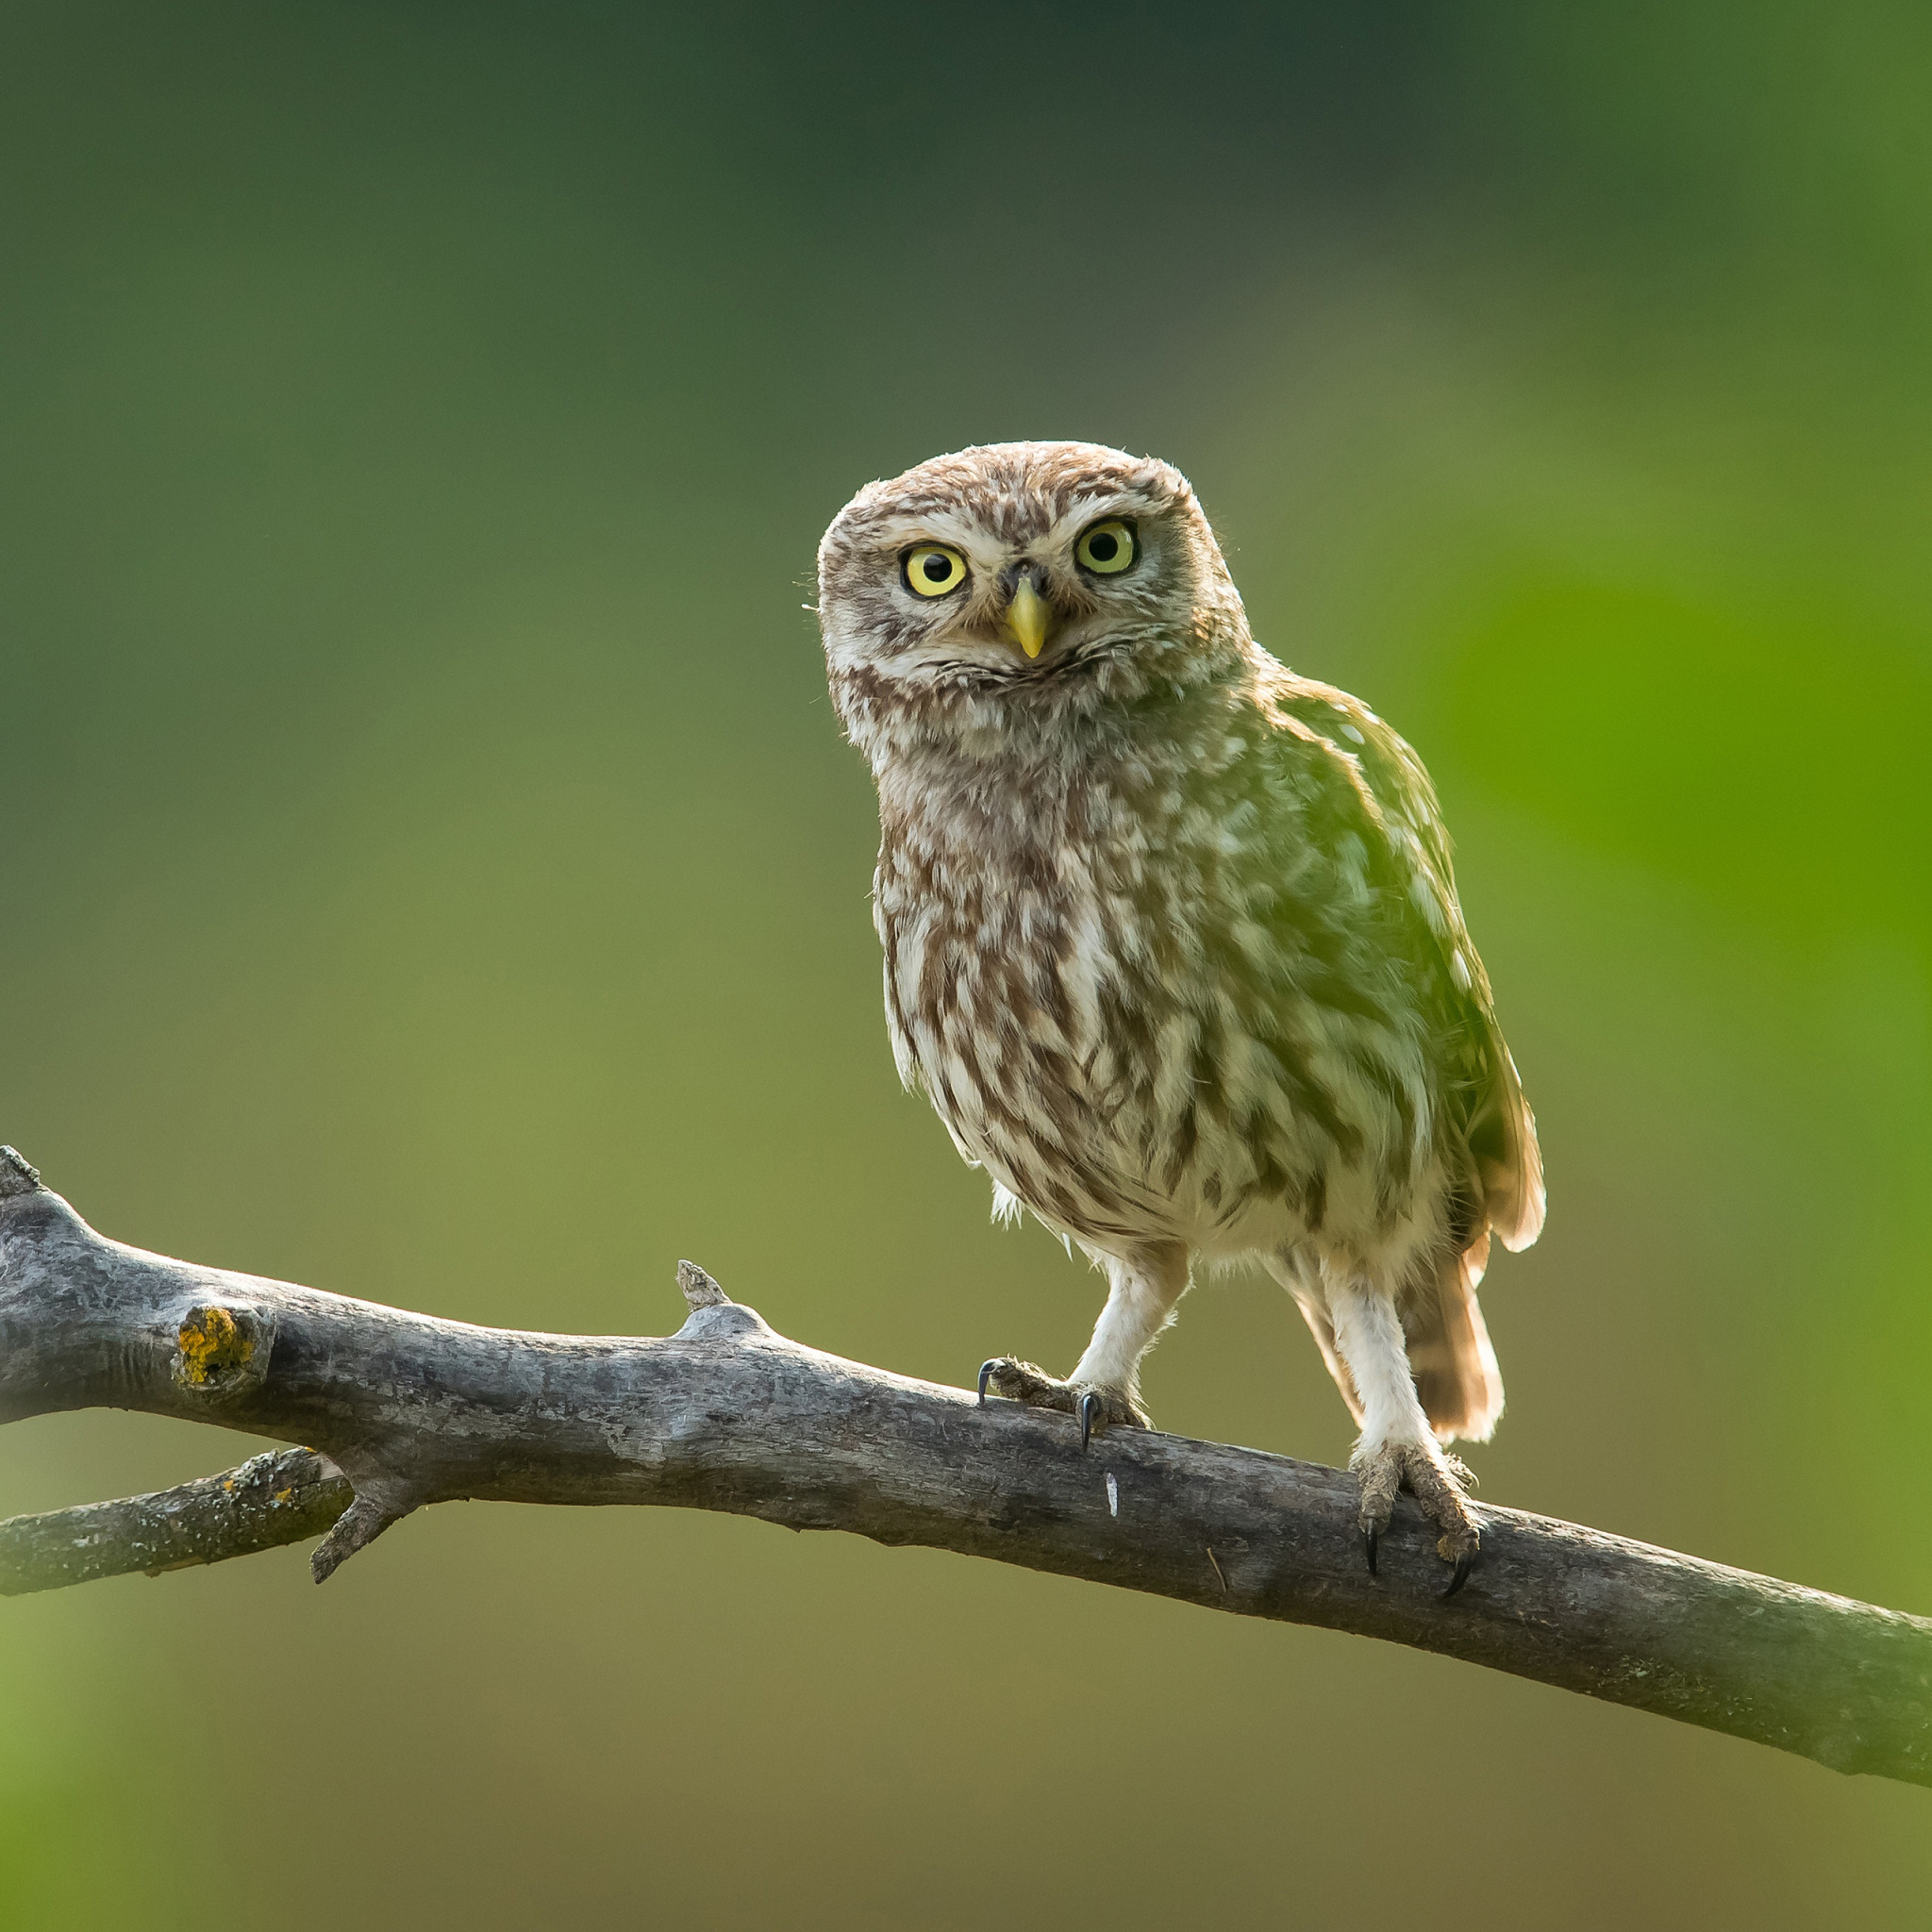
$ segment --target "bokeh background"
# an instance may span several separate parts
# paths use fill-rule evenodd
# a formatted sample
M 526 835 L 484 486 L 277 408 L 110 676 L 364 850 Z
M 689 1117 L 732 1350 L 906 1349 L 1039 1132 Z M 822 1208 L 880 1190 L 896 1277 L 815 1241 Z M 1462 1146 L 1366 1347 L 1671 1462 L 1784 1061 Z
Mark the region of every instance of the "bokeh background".
M 1553 1187 L 1549 1234 L 1484 1291 L 1512 1395 L 1482 1493 L 1920 1612 L 1932 1612 L 1932 20 L 1884 0 L 1168 8 L 351 5 L 0 8 L 0 1126 L 101 1229 L 150 1247 L 491 1324 L 664 1333 L 686 1254 L 798 1339 L 954 1383 L 999 1348 L 1071 1362 L 1100 1291 L 1041 1231 L 1000 1232 L 935 1121 L 892 1080 L 866 901 L 875 828 L 867 777 L 831 718 L 807 610 L 815 539 L 858 484 L 972 441 L 1074 435 L 1163 454 L 1190 472 L 1221 526 L 1260 636 L 1294 665 L 1363 691 L 1429 758 L 1459 840 L 1465 897 L 1542 1124 Z M 416 1517 L 317 1591 L 300 1552 L 0 1605 L 0 1924 L 26 1926 L 1299 1924 L 1920 1926 L 1932 1874 L 1929 1798 L 1431 1657 L 940 1556 L 715 1518 L 469 1505 Z M 1347 1423 L 1285 1297 L 1243 1281 L 1197 1290 L 1147 1376 L 1164 1425 L 1338 1461 Z M 104 1412 L 18 1424 L 0 1437 L 0 1511 L 60 1506 L 221 1468 L 252 1445 L 184 1425 Z

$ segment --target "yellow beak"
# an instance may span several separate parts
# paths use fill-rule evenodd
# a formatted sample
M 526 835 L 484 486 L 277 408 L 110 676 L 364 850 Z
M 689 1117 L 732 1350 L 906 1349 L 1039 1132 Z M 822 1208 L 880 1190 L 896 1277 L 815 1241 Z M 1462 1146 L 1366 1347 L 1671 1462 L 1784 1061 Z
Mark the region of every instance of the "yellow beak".
M 1005 616 L 1007 626 L 1030 659 L 1039 658 L 1050 630 L 1051 611 L 1036 590 L 1030 575 L 1023 575 Z

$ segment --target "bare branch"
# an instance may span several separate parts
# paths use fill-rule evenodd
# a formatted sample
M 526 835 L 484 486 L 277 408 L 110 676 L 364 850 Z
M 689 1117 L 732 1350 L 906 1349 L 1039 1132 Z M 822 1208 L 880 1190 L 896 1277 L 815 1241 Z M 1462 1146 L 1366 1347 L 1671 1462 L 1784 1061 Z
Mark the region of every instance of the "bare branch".
M 231 1471 L 151 1494 L 0 1521 L 0 1594 L 23 1594 L 139 1571 L 152 1575 L 300 1541 L 327 1530 L 351 1504 L 353 1492 L 347 1480 L 325 1458 L 306 1448 L 258 1455 Z
M 586 1338 L 481 1328 L 150 1255 L 101 1238 L 9 1150 L 0 1152 L 0 1421 L 101 1405 L 168 1414 L 314 1446 L 305 1486 L 283 1482 L 291 1459 L 273 1457 L 174 1492 L 0 1524 L 0 1591 L 202 1560 L 303 1539 L 341 1514 L 311 1559 L 318 1579 L 419 1505 L 459 1498 L 703 1507 L 958 1551 L 1246 1614 L 1339 1628 L 1426 1649 L 1805 1755 L 1834 1768 L 1932 1785 L 1932 1623 L 1533 1515 L 1481 1506 L 1482 1559 L 1460 1595 L 1444 1603 L 1432 1527 L 1404 1498 L 1372 1579 L 1361 1563 L 1351 1477 L 1277 1456 L 1149 1432 L 1107 1430 L 1083 1456 L 1073 1419 L 889 1374 L 786 1341 L 688 1262 L 678 1272 L 691 1314 L 671 1339 Z

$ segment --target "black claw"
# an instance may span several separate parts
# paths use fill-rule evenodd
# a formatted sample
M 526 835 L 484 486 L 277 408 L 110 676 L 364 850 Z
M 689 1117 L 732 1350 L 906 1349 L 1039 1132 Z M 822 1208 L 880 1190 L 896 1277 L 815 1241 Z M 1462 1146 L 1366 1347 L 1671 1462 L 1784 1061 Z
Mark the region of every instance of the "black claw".
M 1368 1570 L 1372 1577 L 1377 1576 L 1377 1556 L 1379 1541 L 1379 1531 L 1371 1528 L 1363 1533 L 1364 1547 Z
M 1096 1393 L 1090 1391 L 1081 1396 L 1078 1405 L 1082 1452 L 1087 1450 L 1094 1421 L 1098 1416 L 1102 1406 L 1100 1398 Z
M 983 1407 L 985 1404 L 989 1383 L 999 1362 L 999 1358 L 991 1358 L 983 1363 L 978 1373 L 977 1383 L 978 1405 Z
M 1451 1581 L 1441 1594 L 1442 1601 L 1454 1597 L 1465 1584 L 1470 1574 L 1474 1560 L 1473 1556 L 1465 1555 L 1456 1560 L 1454 1572 Z

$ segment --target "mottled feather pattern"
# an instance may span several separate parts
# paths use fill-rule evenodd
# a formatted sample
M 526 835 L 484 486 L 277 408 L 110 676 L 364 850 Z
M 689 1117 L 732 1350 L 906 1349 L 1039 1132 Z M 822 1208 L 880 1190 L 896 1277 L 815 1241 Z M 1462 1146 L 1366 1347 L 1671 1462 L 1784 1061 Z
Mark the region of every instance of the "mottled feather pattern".
M 1328 1327 L 1332 1282 L 1375 1280 L 1402 1311 L 1416 1380 L 1440 1432 L 1487 1433 L 1502 1391 L 1474 1298 L 1491 1228 L 1511 1247 L 1535 1238 L 1543 1201 L 1535 1134 L 1455 891 L 1447 838 L 1424 768 L 1400 738 L 1352 696 L 1294 675 L 1256 643 L 1208 525 L 1185 479 L 1168 465 L 1083 444 L 1016 444 L 959 453 L 858 492 L 821 548 L 821 609 L 834 701 L 877 783 L 882 834 L 874 893 L 889 1025 L 902 1078 L 927 1092 L 963 1156 L 986 1169 L 1001 1191 L 1120 1273 L 1148 1255 L 1183 1251 L 1208 1263 L 1260 1257 L 1293 1290 L 1352 1407 L 1363 1403 Z M 899 558 L 917 541 L 954 546 L 970 567 L 961 593 L 935 610 L 902 584 Z M 1031 572 L 1056 618 L 1055 642 L 1036 663 L 1000 638 L 1015 572 Z M 1123 518 L 1138 534 L 1134 569 L 1105 580 L 1074 565 L 1074 539 L 1098 517 Z

